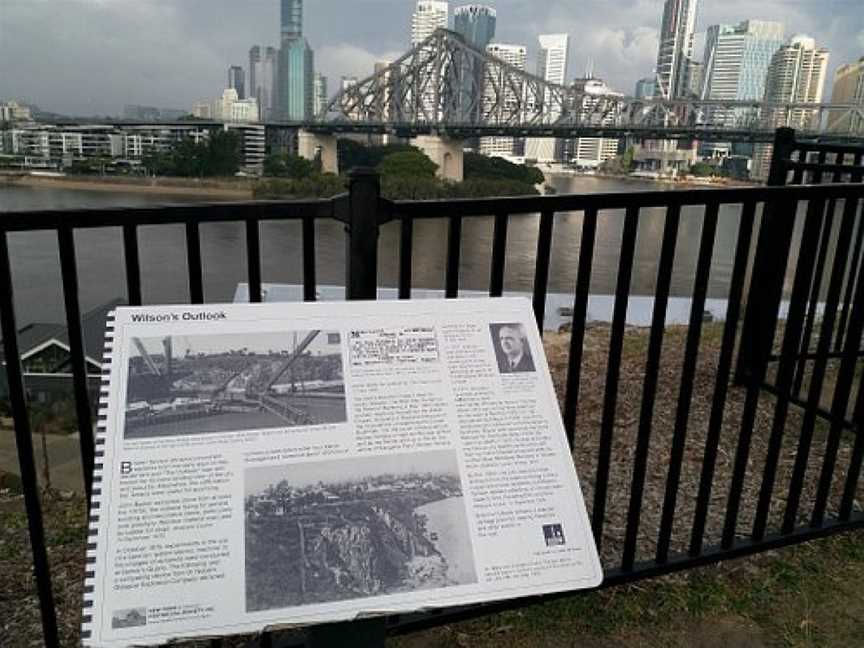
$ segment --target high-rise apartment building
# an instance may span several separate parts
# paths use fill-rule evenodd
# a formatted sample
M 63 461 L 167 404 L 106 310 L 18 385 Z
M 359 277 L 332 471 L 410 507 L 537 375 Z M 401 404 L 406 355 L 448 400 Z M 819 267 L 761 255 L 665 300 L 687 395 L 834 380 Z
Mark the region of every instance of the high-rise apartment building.
M 486 111 L 490 110 L 492 105 L 499 99 L 503 102 L 505 108 L 515 106 L 522 98 L 523 91 L 519 86 L 504 84 L 504 73 L 489 66 L 485 72 L 485 93 L 483 99 Z M 522 142 L 512 137 L 496 137 L 480 137 L 480 152 L 490 156 L 511 157 L 519 154 Z M 525 70 L 527 59 L 527 48 L 522 45 L 491 43 L 486 48 L 487 53 L 520 70 Z M 499 88 L 504 88 L 502 95 L 498 97 L 492 85 Z M 499 74 L 498 78 L 494 78 L 495 74 Z
M 249 96 L 257 100 L 262 121 L 269 121 L 275 117 L 274 108 L 275 91 L 277 84 L 278 50 L 273 47 L 262 48 L 256 45 L 251 48 L 249 54 Z
M 488 6 L 477 4 L 471 4 L 458 7 L 454 10 L 454 30 L 464 38 L 467 44 L 482 51 L 494 39 L 496 24 L 496 10 Z M 485 70 L 482 61 L 472 60 L 470 70 L 466 70 L 460 95 L 460 120 L 464 123 L 476 123 L 479 118 L 479 109 L 482 102 L 482 89 Z
M 454 8 L 454 31 L 463 36 L 467 43 L 481 50 L 485 50 L 486 46 L 494 39 L 496 26 L 497 15 L 495 9 L 485 5 L 471 4 Z
M 314 94 L 313 111 L 315 117 L 320 116 L 327 106 L 328 102 L 328 81 L 327 77 L 319 73 L 314 73 L 314 86 L 313 90 Z
M 658 95 L 667 98 L 677 98 L 686 97 L 691 84 L 690 79 L 693 72 L 693 50 L 698 0 L 666 0 L 662 19 L 656 72 L 658 85 Z
M 864 57 L 861 57 L 858 62 L 840 65 L 834 73 L 831 104 L 856 104 L 864 107 Z M 857 132 L 864 124 L 864 118 L 859 114 L 846 114 L 837 112 L 830 114 L 828 118 L 828 129 L 847 132 Z
M 445 1 L 433 0 L 419 0 L 412 16 L 411 29 L 411 44 L 413 48 L 433 33 L 437 28 L 447 28 L 449 20 L 449 3 Z
M 537 69 L 537 74 L 547 82 L 559 85 L 564 85 L 566 76 L 569 41 L 569 34 L 550 34 L 539 36 L 540 49 L 538 54 Z M 539 162 L 550 162 L 561 159 L 563 142 L 554 138 L 528 138 L 526 142 L 525 158 L 533 159 Z M 560 110 L 548 108 L 544 111 L 551 121 L 560 116 Z M 551 93 L 547 92 L 544 98 L 545 103 L 550 104 L 552 100 Z
M 245 91 L 245 74 L 243 68 L 240 66 L 233 66 L 233 65 L 228 68 L 228 87 L 237 91 L 238 96 L 241 100 L 246 98 Z
M 572 86 L 577 103 L 571 108 L 584 119 L 590 118 L 598 104 L 604 107 L 605 115 L 598 125 L 613 124 L 623 108 L 623 94 L 611 90 L 603 80 L 593 77 L 587 77 L 573 80 Z M 588 137 L 581 137 L 564 141 L 564 159 L 580 167 L 587 168 L 596 168 L 604 162 L 617 156 L 619 148 L 619 140 L 614 138 Z M 610 108 L 609 97 L 621 98 L 620 109 Z
M 702 86 L 698 94 L 703 100 L 761 100 L 765 93 L 765 81 L 772 58 L 784 43 L 784 25 L 778 22 L 748 20 L 735 25 L 713 25 L 708 28 L 704 53 L 704 76 Z M 746 127 L 752 117 L 752 109 L 726 109 L 722 107 L 705 108 L 704 119 L 713 125 L 731 127 Z M 711 156 L 724 156 L 732 150 L 732 144 L 719 142 L 702 145 L 703 154 Z
M 799 129 L 812 128 L 819 125 L 813 123 L 818 111 L 801 107 L 791 110 L 781 107 L 771 110 L 770 104 L 783 103 L 821 103 L 829 58 L 829 52 L 823 48 L 818 48 L 814 39 L 805 35 L 795 35 L 773 55 L 767 74 L 764 98 L 772 124 L 777 127 L 786 126 Z M 758 145 L 754 156 L 753 175 L 757 178 L 767 178 L 773 146 L 769 145 Z
M 280 18 L 281 28 L 281 39 L 282 43 L 298 39 L 302 37 L 303 14 L 303 0 L 281 0 L 281 14 Z
M 279 52 L 276 79 L 276 97 L 274 101 L 274 111 L 282 120 L 310 120 L 314 112 L 314 53 L 302 33 L 303 0 L 282 0 L 281 9 L 281 47 Z

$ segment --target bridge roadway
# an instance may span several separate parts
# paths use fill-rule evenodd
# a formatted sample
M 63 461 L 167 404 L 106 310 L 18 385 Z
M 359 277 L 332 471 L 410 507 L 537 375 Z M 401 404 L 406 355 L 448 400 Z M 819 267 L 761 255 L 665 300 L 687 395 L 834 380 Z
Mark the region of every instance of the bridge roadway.
M 551 137 L 565 139 L 584 137 L 596 137 L 638 140 L 671 139 L 727 142 L 770 143 L 774 137 L 774 129 L 723 128 L 704 125 L 685 126 L 601 125 L 581 125 L 569 123 L 546 125 L 503 125 L 379 122 L 338 120 L 272 121 L 248 124 L 251 126 L 262 126 L 271 131 L 304 131 L 318 135 L 391 135 L 404 138 L 414 138 L 422 136 L 437 136 L 453 140 L 461 140 L 480 137 Z M 127 119 L 99 120 L 93 119 L 59 120 L 51 124 L 60 127 L 116 127 L 125 128 L 196 127 L 207 130 L 225 127 L 224 122 L 204 119 L 166 121 L 158 123 Z M 815 141 L 837 143 L 864 143 L 864 132 L 854 134 L 838 132 L 797 130 L 799 139 L 811 139 Z

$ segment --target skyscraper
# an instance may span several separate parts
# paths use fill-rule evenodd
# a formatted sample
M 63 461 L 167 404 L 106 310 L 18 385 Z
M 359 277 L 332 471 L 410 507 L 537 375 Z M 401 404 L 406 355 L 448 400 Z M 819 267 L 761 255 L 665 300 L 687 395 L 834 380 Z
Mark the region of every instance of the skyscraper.
M 445 1 L 433 0 L 418 0 L 415 10 L 412 16 L 411 29 L 411 44 L 413 48 L 433 33 L 437 28 L 447 28 L 449 19 L 449 3 Z
M 318 117 L 323 112 L 327 105 L 328 101 L 328 78 L 317 72 L 314 76 L 314 101 L 313 110 L 314 116 Z
M 306 120 L 311 118 L 314 112 L 314 53 L 303 35 L 302 28 L 303 0 L 282 0 L 281 9 L 281 46 L 278 57 L 276 97 L 273 108 L 281 120 Z
M 698 0 L 666 0 L 662 19 L 657 64 L 658 95 L 667 98 L 681 98 L 687 96 L 693 64 L 693 48 Z
M 635 99 L 645 99 L 654 97 L 656 94 L 656 77 L 645 77 L 637 81 L 635 88 Z
M 569 40 L 569 34 L 551 34 L 539 36 L 540 49 L 538 54 L 537 75 L 550 83 L 561 85 L 565 83 L 567 64 Z M 562 153 L 561 147 L 562 143 L 554 138 L 528 138 L 526 142 L 526 158 L 544 162 L 550 162 L 561 159 Z M 558 111 L 546 109 L 546 113 L 549 119 L 553 120 L 560 115 Z M 552 101 L 551 93 L 546 93 L 544 100 L 547 104 Z
M 813 38 L 805 35 L 795 35 L 773 55 L 767 75 L 764 98 L 772 124 L 777 127 L 784 126 L 800 129 L 805 129 L 817 126 L 812 122 L 818 113 L 814 110 L 805 108 L 790 110 L 781 107 L 771 110 L 769 104 L 784 103 L 821 103 L 829 56 L 827 49 L 818 48 Z M 767 178 L 773 149 L 772 145 L 758 145 L 754 158 L 754 176 L 758 178 Z
M 282 43 L 298 39 L 302 37 L 303 12 L 303 0 L 281 0 L 281 39 Z
M 485 72 L 486 76 L 485 91 L 483 100 L 487 110 L 499 99 L 506 105 L 514 105 L 520 100 L 521 88 L 505 84 L 503 78 L 493 78 L 496 73 L 495 68 L 489 67 Z M 489 43 L 486 48 L 487 53 L 520 70 L 525 70 L 527 57 L 527 47 L 520 45 L 497 43 Z M 521 143 L 512 137 L 496 137 L 480 137 L 480 152 L 486 155 L 510 157 L 518 154 L 517 149 Z M 504 88 L 503 96 L 499 98 L 496 93 L 495 88 Z M 503 72 L 498 71 L 502 77 Z
M 864 55 L 857 62 L 840 65 L 834 73 L 831 104 L 856 104 L 864 108 Z M 854 132 L 861 128 L 864 118 L 859 114 L 851 114 L 831 113 L 828 118 L 828 129 L 847 132 Z
M 291 121 L 301 121 L 311 119 L 314 112 L 314 54 L 305 38 L 300 38 L 283 43 L 279 53 L 277 79 L 279 114 L 280 119 Z
M 478 49 L 485 50 L 486 46 L 494 39 L 496 24 L 496 12 L 494 8 L 484 5 L 472 4 L 458 7 L 454 10 L 454 30 L 465 38 L 466 42 Z
M 273 47 L 266 47 L 262 52 L 262 48 L 256 45 L 251 48 L 249 54 L 249 96 L 257 100 L 262 121 L 268 121 L 274 118 L 274 95 L 277 84 L 278 50 Z
M 765 82 L 772 57 L 783 44 L 784 38 L 783 23 L 751 20 L 734 25 L 713 25 L 708 28 L 704 53 L 704 76 L 699 95 L 703 100 L 761 100 L 765 92 Z M 731 110 L 720 107 L 706 108 L 704 118 L 711 124 L 730 127 L 745 126 L 752 115 L 750 109 L 740 109 Z M 732 148 L 729 143 L 716 142 L 702 145 L 703 153 L 710 155 L 726 154 Z
M 245 76 L 243 68 L 240 66 L 230 66 L 228 69 L 228 88 L 236 90 L 239 99 L 242 100 L 246 98 L 245 89 Z

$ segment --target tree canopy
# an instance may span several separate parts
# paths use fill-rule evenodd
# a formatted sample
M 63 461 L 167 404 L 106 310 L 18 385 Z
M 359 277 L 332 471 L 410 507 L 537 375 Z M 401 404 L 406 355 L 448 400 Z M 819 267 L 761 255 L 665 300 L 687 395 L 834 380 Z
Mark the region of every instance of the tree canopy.
M 382 176 L 402 176 L 424 178 L 434 178 L 437 170 L 438 166 L 423 153 L 417 149 L 394 152 L 384 157 L 377 167 Z
M 160 150 L 153 148 L 145 152 L 142 162 L 149 172 L 155 175 L 183 177 L 199 177 L 232 176 L 239 170 L 241 158 L 240 147 L 240 137 L 236 132 L 226 131 L 215 131 L 206 140 L 197 142 L 188 137 L 178 141 L 169 150 Z
M 535 186 L 544 182 L 544 177 L 541 171 L 535 167 L 515 164 L 499 157 L 490 157 L 478 153 L 466 152 L 464 156 L 464 176 L 465 180 L 484 178 L 484 179 L 511 180 Z

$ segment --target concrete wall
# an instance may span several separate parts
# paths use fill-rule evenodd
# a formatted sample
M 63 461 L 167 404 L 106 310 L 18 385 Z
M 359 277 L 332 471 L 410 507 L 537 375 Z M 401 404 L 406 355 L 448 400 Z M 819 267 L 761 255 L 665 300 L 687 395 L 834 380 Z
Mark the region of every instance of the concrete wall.
M 320 150 L 321 160 L 322 172 L 338 174 L 338 158 L 337 137 L 334 135 L 328 135 L 309 132 L 310 131 L 300 130 L 298 136 L 298 155 L 306 159 L 315 160 Z

